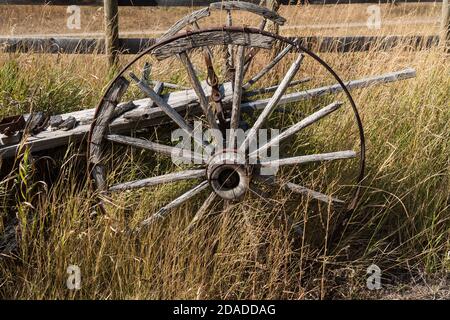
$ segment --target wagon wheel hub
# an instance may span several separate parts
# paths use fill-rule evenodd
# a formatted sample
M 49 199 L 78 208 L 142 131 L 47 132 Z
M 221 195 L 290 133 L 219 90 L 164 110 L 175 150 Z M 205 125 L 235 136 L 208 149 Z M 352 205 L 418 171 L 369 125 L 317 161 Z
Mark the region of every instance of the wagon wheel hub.
M 235 150 L 224 150 L 224 151 L 213 156 L 213 158 L 209 161 L 207 169 L 207 176 L 210 186 L 217 195 L 226 200 L 240 200 L 249 188 L 251 177 L 251 166 L 249 166 L 244 155 Z

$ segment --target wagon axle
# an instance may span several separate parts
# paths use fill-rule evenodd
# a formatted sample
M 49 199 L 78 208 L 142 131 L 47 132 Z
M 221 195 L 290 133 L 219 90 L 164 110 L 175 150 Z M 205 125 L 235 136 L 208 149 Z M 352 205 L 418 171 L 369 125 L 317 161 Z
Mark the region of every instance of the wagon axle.
M 251 180 L 253 169 L 249 164 L 245 156 L 240 154 L 238 150 L 225 150 L 212 157 L 207 166 L 207 179 L 213 191 L 221 198 L 227 200 L 241 200 L 247 191 L 248 191 Z

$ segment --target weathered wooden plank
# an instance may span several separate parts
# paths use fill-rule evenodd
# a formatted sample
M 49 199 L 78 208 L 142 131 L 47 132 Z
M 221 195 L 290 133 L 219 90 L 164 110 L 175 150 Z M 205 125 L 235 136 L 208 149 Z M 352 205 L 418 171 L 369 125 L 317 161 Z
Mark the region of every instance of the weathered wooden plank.
M 248 2 L 228 1 L 226 2 L 218 2 L 210 4 L 210 8 L 216 10 L 241 10 L 250 12 L 261 16 L 265 18 L 274 22 L 279 25 L 283 25 L 287 20 L 275 12 L 264 7 L 260 6 Z
M 195 11 L 179 20 L 162 36 L 158 39 L 159 42 L 163 41 L 173 36 L 179 32 L 184 28 L 189 25 L 194 23 L 201 19 L 209 16 L 210 14 L 210 9 L 208 8 L 204 8 L 199 10 Z
M 75 117 L 80 125 L 69 131 L 56 130 L 52 132 L 50 128 L 34 136 L 29 136 L 25 144 L 34 152 L 50 149 L 66 145 L 70 142 L 76 142 L 85 138 L 90 129 L 90 124 L 94 118 L 95 109 L 87 109 L 61 115 L 64 120 L 71 116 Z M 124 132 L 144 126 L 157 124 L 165 120 L 165 114 L 159 107 L 149 108 L 152 99 L 147 98 L 133 101 L 136 107 L 117 118 L 111 123 L 109 128 L 111 133 Z M 409 68 L 404 70 L 346 82 L 346 86 L 350 90 L 413 78 L 416 74 L 414 69 Z M 328 94 L 334 94 L 342 91 L 342 87 L 338 84 L 313 89 L 284 95 L 280 100 L 279 106 L 295 102 L 313 98 Z M 171 93 L 162 97 L 166 102 L 179 112 L 182 112 L 198 103 L 198 99 L 193 89 Z M 261 109 L 265 107 L 270 99 L 264 99 L 256 101 L 246 102 L 241 105 L 241 111 L 245 111 Z M 19 145 L 15 144 L 13 145 L 0 145 L 0 158 L 6 158 L 13 157 L 17 152 Z M 220 88 L 224 101 L 231 101 L 232 93 L 231 83 L 225 83 Z M 208 98 L 211 94 L 211 88 L 203 81 L 202 86 Z M 5 136 L 0 134 L 0 138 Z M 27 114 L 23 117 L 27 118 Z
M 408 68 L 403 70 L 372 77 L 349 81 L 344 83 L 349 90 L 367 87 L 380 84 L 398 81 L 412 78 L 416 76 L 416 72 L 413 68 Z M 283 105 L 308 99 L 319 97 L 328 94 L 335 94 L 343 91 L 342 85 L 338 84 L 327 86 L 325 86 L 304 91 L 287 94 L 281 97 L 278 105 Z M 251 110 L 255 110 L 263 108 L 269 103 L 270 99 L 263 99 L 260 100 L 243 103 L 240 109 L 246 111 Z
M 185 180 L 201 178 L 206 176 L 206 172 L 203 168 L 198 170 L 189 170 L 178 172 L 168 174 L 149 178 L 122 183 L 111 186 L 107 191 L 114 192 L 121 191 L 152 186 L 180 181 Z
M 236 45 L 256 47 L 270 49 L 274 38 L 261 34 L 239 32 L 227 31 L 210 31 L 194 34 L 180 38 L 161 46 L 159 46 L 152 51 L 153 54 L 159 61 L 192 49 L 218 45 Z
M 249 91 L 247 91 L 243 92 L 243 96 L 246 98 L 252 97 L 252 96 L 264 94 L 271 93 L 275 92 L 278 89 L 279 85 L 274 85 L 276 86 L 265 87 L 267 88 L 261 88 Z M 290 88 L 304 83 L 308 82 L 312 79 L 308 77 L 303 79 L 292 81 L 291 82 L 288 87 Z

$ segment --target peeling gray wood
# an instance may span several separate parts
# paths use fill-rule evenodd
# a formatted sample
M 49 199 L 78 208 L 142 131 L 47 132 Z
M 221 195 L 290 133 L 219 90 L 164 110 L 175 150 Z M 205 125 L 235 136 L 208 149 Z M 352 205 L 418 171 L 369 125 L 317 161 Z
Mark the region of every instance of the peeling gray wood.
M 107 135 L 106 138 L 109 141 L 118 143 L 138 148 L 149 150 L 172 157 L 174 159 L 181 159 L 190 161 L 197 164 L 201 164 L 207 162 L 207 157 L 204 157 L 198 153 L 192 152 L 189 150 L 179 148 L 165 145 L 146 140 L 143 139 L 120 135 Z
M 315 162 L 327 161 L 340 160 L 355 158 L 357 155 L 357 153 L 351 150 L 345 150 L 347 151 L 342 151 L 327 153 L 308 155 L 301 156 L 288 158 L 269 161 L 265 161 L 261 162 L 262 167 L 263 166 L 276 167 L 290 165 L 295 165 L 308 163 Z
M 274 92 L 278 89 L 279 85 L 274 85 L 276 86 L 265 87 L 267 88 L 261 88 L 249 91 L 245 91 L 243 94 L 244 97 L 247 98 L 257 95 L 265 94 Z M 310 78 L 303 78 L 305 79 L 296 80 L 291 82 L 288 87 L 290 88 L 310 81 L 312 79 Z
M 338 199 L 324 194 L 293 183 L 287 182 L 289 183 L 285 183 L 281 184 L 284 188 L 298 194 L 302 194 L 323 202 L 329 204 L 342 204 L 345 202 L 343 201 Z
M 89 161 L 95 165 L 96 164 L 100 163 L 102 155 L 102 151 L 101 147 L 103 138 L 108 128 L 110 120 L 114 113 L 115 108 L 123 95 L 126 91 L 130 83 L 124 78 L 120 76 L 110 89 L 102 103 L 99 109 L 100 111 L 98 116 L 93 127 L 91 138 L 89 146 L 90 152 L 90 157 Z
M 410 67 L 401 71 L 389 73 L 377 76 L 344 82 L 348 90 L 351 90 L 368 87 L 375 85 L 393 82 L 413 78 L 416 76 L 416 71 Z M 325 86 L 304 91 L 287 94 L 282 97 L 277 105 L 282 105 L 318 97 L 328 94 L 335 94 L 343 91 L 342 85 L 338 84 L 327 86 Z M 270 99 L 264 99 L 255 101 L 243 103 L 240 110 L 255 110 L 263 108 L 269 103 Z
M 193 229 L 198 222 L 202 219 L 213 204 L 218 198 L 218 196 L 215 192 L 211 192 L 210 194 L 196 213 L 194 217 L 188 226 L 186 231 L 189 232 Z
M 232 100 L 232 111 L 230 123 L 230 129 L 237 129 L 239 125 L 240 117 L 240 108 L 242 96 L 242 87 L 244 75 L 244 68 L 245 46 L 239 46 L 236 55 L 236 61 L 235 63 L 236 67 L 233 97 Z
M 188 125 L 184 119 L 173 107 L 168 104 L 158 95 L 155 92 L 132 73 L 130 73 L 130 77 L 134 80 L 140 89 L 162 110 L 186 133 L 193 138 L 193 139 L 200 147 L 205 145 L 204 141 L 198 139 L 198 138 L 194 133 L 192 128 Z
M 261 34 L 257 34 L 241 32 L 227 31 L 210 31 L 191 35 L 177 39 L 166 44 L 158 47 L 153 50 L 152 53 L 159 61 L 192 49 L 220 45 L 239 45 L 270 49 L 274 38 Z
M 158 39 L 158 43 L 165 40 L 173 36 L 179 32 L 187 26 L 196 22 L 197 21 L 210 15 L 210 9 L 208 8 L 204 8 L 190 14 L 190 15 L 184 17 L 178 21 L 162 36 Z

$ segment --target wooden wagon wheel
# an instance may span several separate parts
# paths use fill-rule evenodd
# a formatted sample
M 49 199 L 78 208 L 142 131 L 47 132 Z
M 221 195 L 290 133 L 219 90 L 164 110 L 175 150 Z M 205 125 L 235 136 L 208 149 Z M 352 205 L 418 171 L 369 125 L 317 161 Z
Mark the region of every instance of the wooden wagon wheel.
M 354 208 L 359 192 L 359 185 L 364 175 L 365 146 L 363 128 L 353 99 L 342 81 L 330 66 L 313 53 L 295 42 L 263 30 L 243 27 L 225 26 L 225 27 L 195 30 L 163 38 L 127 65 L 111 83 L 97 109 L 89 138 L 89 161 L 92 175 L 102 199 L 130 189 L 149 187 L 183 181 L 199 181 L 186 191 L 166 204 L 144 221 L 141 225 L 147 225 L 209 189 L 210 193 L 192 221 L 196 222 L 214 201 L 245 201 L 247 194 L 255 193 L 253 186 L 258 189 L 260 184 L 278 187 L 330 206 L 346 204 L 349 209 Z M 327 150 L 322 153 L 294 155 L 292 149 L 288 148 L 289 156 L 276 159 L 263 158 L 259 155 L 273 146 L 282 145 L 295 135 L 344 107 L 351 112 L 356 134 L 355 141 L 349 141 L 352 150 Z M 181 171 L 177 165 L 174 171 L 133 181 L 111 182 L 107 163 L 108 147 L 112 145 L 125 145 L 163 155 L 185 161 Z M 319 164 L 320 168 L 337 160 L 356 161 L 350 168 L 354 168 L 352 196 L 348 199 L 342 199 L 298 182 L 299 176 L 283 169 Z M 175 124 L 194 143 L 195 149 L 184 149 L 180 147 L 126 135 L 121 132 L 126 117 L 116 122 L 118 115 L 137 106 L 144 104 L 149 112 L 139 121 L 139 127 L 149 127 L 166 119 Z M 137 77 L 134 71 L 143 69 L 138 63 L 142 57 L 151 58 L 163 65 L 169 61 L 178 61 L 183 67 L 192 89 L 163 95 L 145 79 Z M 293 80 L 306 60 L 320 68 L 336 84 L 294 92 L 296 86 L 304 85 L 308 78 Z M 341 91 L 343 101 L 331 101 L 311 111 L 308 115 L 298 113 L 289 103 L 314 98 L 321 97 Z M 285 115 L 287 109 L 290 125 L 284 125 L 279 136 L 270 138 L 266 143 L 258 145 L 258 134 L 265 124 L 277 122 L 277 114 Z M 267 56 L 274 44 L 285 47 L 275 58 L 252 75 L 246 76 L 251 61 L 256 55 Z M 222 74 L 222 82 L 214 69 L 216 64 L 225 65 L 228 61 L 219 61 L 215 54 L 224 49 L 229 50 L 232 60 L 234 81 L 227 82 L 229 74 Z M 288 62 L 290 66 L 279 83 L 268 87 L 255 88 L 275 67 L 281 67 Z M 190 122 L 194 118 L 203 121 L 204 128 L 222 135 L 207 138 L 198 135 Z M 206 81 L 199 81 L 199 69 L 192 63 L 194 55 L 199 55 L 206 63 Z M 236 141 L 236 131 L 250 127 L 242 141 Z M 264 169 L 280 167 L 282 172 L 275 175 L 267 175 Z M 120 103 L 124 97 L 132 98 L 143 94 L 147 98 Z M 265 9 L 260 13 L 265 19 L 277 17 L 276 13 L 268 13 Z M 193 21 L 188 19 L 177 27 L 177 32 Z M 216 83 L 211 83 L 211 67 L 214 74 Z M 347 131 L 338 123 L 338 130 Z

